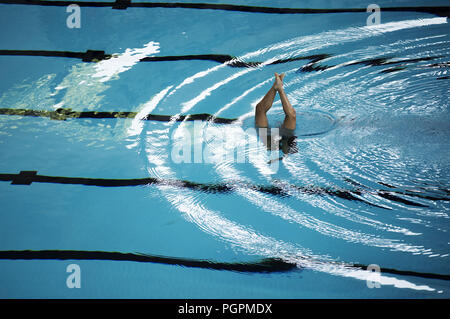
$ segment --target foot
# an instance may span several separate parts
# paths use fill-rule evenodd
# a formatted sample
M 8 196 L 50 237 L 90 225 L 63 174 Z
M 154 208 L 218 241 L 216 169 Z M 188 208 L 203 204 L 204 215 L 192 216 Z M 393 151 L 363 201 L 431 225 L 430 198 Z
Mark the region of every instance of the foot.
M 283 89 L 283 80 L 285 76 L 285 75 L 283 72 L 280 76 L 278 73 L 275 73 L 275 81 L 273 87 L 276 91 L 279 91 Z

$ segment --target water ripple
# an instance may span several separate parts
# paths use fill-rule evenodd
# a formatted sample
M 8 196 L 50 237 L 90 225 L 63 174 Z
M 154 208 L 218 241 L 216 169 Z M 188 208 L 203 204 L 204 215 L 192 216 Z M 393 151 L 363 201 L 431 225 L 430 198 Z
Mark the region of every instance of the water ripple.
M 210 133 L 189 138 L 193 147 L 210 147 L 212 163 L 203 163 L 202 168 L 213 178 L 233 189 L 233 202 L 254 207 L 257 214 L 244 225 L 233 220 L 238 218 L 232 207 L 224 207 L 219 211 L 209 208 L 207 194 L 176 188 L 169 184 L 158 186 L 163 197 L 190 222 L 211 236 L 251 254 L 280 258 L 298 265 L 335 275 L 367 280 L 367 273 L 334 261 L 340 257 L 338 252 L 332 257 L 314 253 L 322 246 L 304 247 L 302 242 L 281 240 L 275 229 L 258 230 L 258 214 L 264 213 L 275 222 L 298 227 L 299 234 L 319 238 L 323 246 L 337 240 L 351 251 L 358 245 L 381 251 L 388 249 L 391 257 L 406 252 L 409 256 L 446 257 L 449 252 L 434 245 L 428 229 L 445 233 L 446 225 L 435 222 L 447 220 L 449 196 L 448 136 L 447 90 L 436 84 L 436 77 L 445 75 L 445 57 L 450 53 L 448 36 L 432 26 L 447 24 L 446 18 L 431 18 L 386 23 L 376 26 L 358 28 L 354 27 L 300 37 L 272 44 L 241 55 L 237 59 L 244 62 L 254 59 L 263 62 L 256 67 L 239 70 L 221 65 L 195 72 L 157 94 L 149 103 L 151 109 L 164 109 L 171 105 L 181 105 L 175 116 L 214 107 L 214 115 L 230 114 L 239 119 L 234 125 L 224 126 L 206 122 L 201 129 Z M 286 89 L 298 115 L 297 144 L 299 151 L 281 159 L 279 152 L 268 152 L 256 136 L 248 133 L 242 139 L 241 130 L 252 128 L 254 107 L 272 81 L 274 71 L 286 73 Z M 176 168 L 170 161 L 171 147 L 184 145 L 183 138 L 193 130 L 192 124 L 171 122 L 164 124 L 168 131 L 142 126 L 135 119 L 133 133 L 145 156 L 148 173 L 164 180 L 177 180 Z M 307 72 L 297 64 L 286 64 L 275 70 L 270 64 L 274 61 L 335 50 L 342 53 L 334 55 L 328 54 Z M 380 283 L 401 288 L 429 290 L 433 288 L 381 275 Z M 260 192 L 251 187 L 257 181 L 269 187 L 275 186 L 288 196 L 278 197 Z M 332 190 L 337 194 L 344 189 L 349 195 L 340 197 L 301 191 L 306 186 L 310 188 Z M 284 114 L 278 100 L 267 115 L 275 123 L 280 122 Z M 404 31 L 413 28 L 436 31 L 412 38 Z M 236 162 L 236 157 L 226 155 L 235 148 L 241 149 L 245 162 Z M 221 145 L 220 136 L 234 136 L 235 146 Z M 402 34 L 406 35 L 400 40 L 388 41 L 388 34 Z M 374 44 L 360 45 L 369 38 Z M 440 158 L 436 155 L 440 148 L 443 153 Z

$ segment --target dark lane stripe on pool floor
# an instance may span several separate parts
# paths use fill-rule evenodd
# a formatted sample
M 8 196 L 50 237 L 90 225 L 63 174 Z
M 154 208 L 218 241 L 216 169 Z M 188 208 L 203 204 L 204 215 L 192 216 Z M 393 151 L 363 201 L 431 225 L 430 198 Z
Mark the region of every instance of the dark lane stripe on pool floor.
M 266 273 L 277 272 L 284 272 L 299 269 L 293 264 L 287 263 L 279 259 L 273 258 L 269 258 L 256 262 L 233 263 L 219 262 L 206 260 L 182 258 L 143 254 L 139 253 L 130 253 L 95 251 L 59 250 L 42 250 L 38 251 L 26 250 L 18 251 L 12 250 L 10 251 L 0 251 L 0 259 L 7 260 L 95 260 L 118 261 L 128 261 L 150 263 L 155 263 L 216 270 L 221 270 L 241 272 Z
M 110 59 L 116 56 L 113 54 L 108 54 L 101 50 L 91 50 L 89 49 L 85 52 L 63 51 L 37 50 L 0 50 L 0 55 L 5 56 L 27 56 L 50 57 L 54 57 L 75 58 L 80 59 L 84 62 L 97 62 Z M 157 56 L 145 57 L 139 60 L 141 62 L 159 62 L 182 61 L 189 61 L 196 60 L 211 61 L 223 64 L 224 63 L 231 67 L 241 68 L 243 67 L 247 68 L 263 66 L 263 62 L 256 61 L 254 62 L 251 61 L 247 62 L 241 60 L 237 57 L 231 55 L 219 54 L 198 54 L 196 55 Z M 315 63 L 332 56 L 329 54 L 317 54 L 313 55 L 301 56 L 284 59 L 279 59 L 265 65 L 273 65 L 303 60 L 309 60 L 309 63 Z
M 431 200 L 440 200 L 449 201 L 450 198 L 443 195 L 439 197 L 420 193 L 413 191 L 387 190 L 364 190 L 356 188 L 351 190 L 327 188 L 314 186 L 303 186 L 289 185 L 281 187 L 273 185 L 259 185 L 236 183 L 238 184 L 229 183 L 223 184 L 219 183 L 213 184 L 199 183 L 183 180 L 164 180 L 150 177 L 137 179 L 113 179 L 69 177 L 37 175 L 37 171 L 20 171 L 20 174 L 0 174 L 0 181 L 11 181 L 11 185 L 30 185 L 34 182 L 41 183 L 69 184 L 89 186 L 112 187 L 163 185 L 185 188 L 206 193 L 231 193 L 238 187 L 245 187 L 259 192 L 282 197 L 289 197 L 293 193 L 299 193 L 313 195 L 326 195 L 352 201 L 357 201 L 372 206 L 384 209 L 391 209 L 386 207 L 380 206 L 369 202 L 360 197 L 365 193 L 369 193 L 389 200 L 390 201 L 416 207 L 429 207 L 420 203 L 407 199 L 409 197 Z
M 304 72 L 323 71 L 337 66 L 329 65 L 320 65 L 319 62 L 333 56 L 330 54 L 325 53 L 310 55 L 293 57 L 284 59 L 280 59 L 267 63 L 259 61 L 243 61 L 238 57 L 222 54 L 206 54 L 188 55 L 166 56 L 157 56 L 145 57 L 139 60 L 141 62 L 160 62 L 183 61 L 191 61 L 195 60 L 204 61 L 210 61 L 225 64 L 230 67 L 237 68 L 253 68 L 294 62 L 299 61 L 308 61 L 305 65 L 299 68 L 296 72 Z M 108 54 L 101 50 L 88 50 L 85 52 L 61 51 L 35 50 L 0 50 L 0 56 L 25 56 L 54 57 L 75 58 L 80 59 L 84 62 L 99 62 L 113 58 L 117 54 Z M 393 60 L 395 56 L 385 56 L 358 61 L 339 65 L 344 67 L 360 65 L 376 67 L 383 66 L 389 67 L 379 72 L 384 73 L 389 73 L 403 70 L 408 66 L 415 63 L 434 60 L 440 58 L 444 58 L 444 56 L 431 56 L 418 58 Z M 420 67 L 439 68 L 449 68 L 450 62 L 442 62 L 424 65 Z M 393 68 L 388 66 L 395 65 Z
M 116 261 L 126 261 L 165 264 L 196 268 L 242 272 L 263 273 L 286 272 L 300 269 L 294 264 L 288 263 L 278 258 L 266 258 L 256 262 L 230 263 L 198 259 L 192 259 L 135 253 L 108 252 L 102 251 L 58 250 L 10 250 L 6 251 L 0 251 L 0 260 L 93 260 Z M 382 273 L 442 280 L 450 280 L 450 275 L 401 270 L 390 268 L 381 268 L 380 271 Z M 353 264 L 348 266 L 366 270 L 369 266 L 361 264 Z
M 125 10 L 128 8 L 176 8 L 206 10 L 204 9 L 252 13 L 281 14 L 313 14 L 336 13 L 356 13 L 367 12 L 367 8 L 329 8 L 325 9 L 309 8 L 287 8 L 271 7 L 227 4 L 195 3 L 165 2 L 131 2 L 131 0 L 118 0 L 110 2 L 80 1 L 63 1 L 17 0 L 0 0 L 0 4 L 32 5 L 49 6 L 67 6 L 71 4 L 75 4 L 81 7 L 111 7 L 112 9 Z M 416 7 L 384 7 L 380 9 L 383 11 L 406 12 L 410 11 L 434 14 L 440 16 L 450 16 L 450 6 L 418 6 Z
M 88 118 L 99 119 L 128 118 L 133 119 L 137 116 L 138 112 L 116 111 L 109 112 L 93 111 L 83 111 L 81 112 L 73 111 L 69 108 L 60 108 L 54 111 L 40 110 L 6 108 L 0 108 L 0 115 L 10 115 L 36 117 L 46 117 L 55 120 L 60 120 L 64 121 L 73 118 L 84 119 Z M 238 119 L 216 117 L 210 114 L 203 113 L 201 114 L 179 115 L 174 116 L 170 115 L 166 115 L 148 114 L 138 120 L 169 122 L 173 120 L 177 122 L 190 121 L 210 121 L 219 124 L 231 124 Z

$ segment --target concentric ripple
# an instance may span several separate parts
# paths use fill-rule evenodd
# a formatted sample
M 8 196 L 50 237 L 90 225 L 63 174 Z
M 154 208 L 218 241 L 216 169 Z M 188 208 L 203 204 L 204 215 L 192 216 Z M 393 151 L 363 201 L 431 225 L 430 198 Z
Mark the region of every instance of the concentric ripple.
M 448 75 L 449 37 L 442 25 L 447 24 L 446 17 L 393 22 L 368 27 L 340 29 L 283 41 L 239 56 L 240 61 L 264 61 L 256 67 L 242 69 L 230 68 L 224 64 L 201 70 L 155 94 L 153 98 L 142 110 L 142 114 L 155 110 L 167 110 L 178 104 L 177 114 L 209 112 L 217 116 L 229 116 L 241 120 L 232 125 L 206 123 L 196 127 L 194 123 L 172 121 L 164 124 L 141 123 L 138 116 L 128 131 L 129 138 L 145 157 L 148 172 L 154 177 L 174 180 L 189 177 L 189 169 L 198 165 L 215 181 L 226 183 L 235 190 L 233 200 L 253 209 L 252 221 L 240 221 L 239 213 L 228 207 L 219 209 L 208 208 L 207 195 L 184 189 L 180 190 L 167 185 L 158 186 L 163 197 L 188 220 L 205 232 L 249 254 L 280 258 L 299 266 L 336 275 L 366 280 L 369 272 L 349 267 L 347 263 L 369 257 L 365 253 L 358 255 L 360 247 L 368 247 L 368 254 L 379 253 L 382 263 L 398 257 L 424 261 L 427 257 L 448 258 L 447 241 L 450 168 L 448 164 L 450 133 L 448 109 L 448 87 L 439 82 Z M 274 72 L 286 72 L 286 91 L 298 114 L 297 152 L 286 156 L 279 152 L 268 151 L 252 130 L 254 108 L 271 84 Z M 191 150 L 210 148 L 214 162 L 204 163 L 205 158 L 200 156 L 197 164 L 177 163 L 172 156 L 174 148 L 182 148 L 187 141 Z M 327 58 L 305 68 L 304 61 L 275 66 L 269 65 L 272 61 L 313 54 L 329 54 Z M 377 280 L 382 284 L 398 287 L 434 291 L 431 287 L 383 275 Z M 298 240 L 290 240 L 276 229 L 259 230 L 258 218 L 263 214 L 294 234 Z M 277 186 L 290 196 L 281 198 L 258 192 L 245 186 L 254 183 Z M 283 119 L 281 104 L 277 100 L 268 114 L 272 126 L 276 127 Z M 245 161 L 226 155 L 228 151 L 223 138 L 230 137 L 234 144 L 229 147 L 230 151 L 241 150 Z M 435 246 L 436 240 L 443 242 Z

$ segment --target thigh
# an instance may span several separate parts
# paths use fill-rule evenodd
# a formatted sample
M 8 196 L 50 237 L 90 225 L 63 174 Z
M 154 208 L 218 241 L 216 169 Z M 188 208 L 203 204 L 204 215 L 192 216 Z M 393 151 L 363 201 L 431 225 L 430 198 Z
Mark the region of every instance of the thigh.
M 283 123 L 282 127 L 283 127 L 290 130 L 295 130 L 296 126 L 296 118 L 293 118 L 289 116 L 286 116 Z
M 255 125 L 259 127 L 268 127 L 268 120 L 266 114 L 267 113 L 263 111 L 258 108 L 256 108 L 255 113 Z

